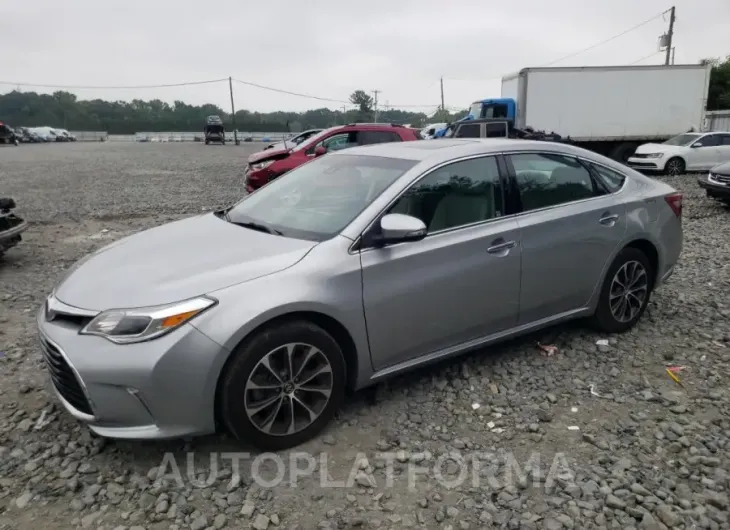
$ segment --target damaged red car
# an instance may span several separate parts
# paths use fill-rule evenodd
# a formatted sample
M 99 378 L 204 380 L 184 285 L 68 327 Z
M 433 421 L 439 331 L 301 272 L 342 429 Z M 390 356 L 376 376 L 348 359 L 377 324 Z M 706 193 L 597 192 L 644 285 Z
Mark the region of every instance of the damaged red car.
M 312 159 L 332 151 L 363 145 L 382 143 L 421 140 L 418 130 L 395 124 L 349 124 L 326 129 L 291 149 L 268 149 L 254 154 L 249 157 L 245 172 L 244 185 L 247 192 L 252 192 L 274 179 Z

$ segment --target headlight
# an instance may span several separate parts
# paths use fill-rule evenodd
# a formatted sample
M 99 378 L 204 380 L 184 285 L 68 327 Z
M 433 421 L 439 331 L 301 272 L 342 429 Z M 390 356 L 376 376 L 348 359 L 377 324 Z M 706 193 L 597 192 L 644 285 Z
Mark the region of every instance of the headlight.
M 257 163 L 252 164 L 251 167 L 254 170 L 260 170 L 265 168 L 269 166 L 275 161 L 271 160 L 268 160 L 270 161 L 265 161 Z
M 108 310 L 99 314 L 79 332 L 80 334 L 101 336 L 117 344 L 126 344 L 147 341 L 161 336 L 179 327 L 217 303 L 214 299 L 206 297 L 197 298 L 167 305 L 143 308 Z
M 645 154 L 645 157 L 648 158 L 661 158 L 663 155 L 663 153 L 651 153 L 649 154 Z

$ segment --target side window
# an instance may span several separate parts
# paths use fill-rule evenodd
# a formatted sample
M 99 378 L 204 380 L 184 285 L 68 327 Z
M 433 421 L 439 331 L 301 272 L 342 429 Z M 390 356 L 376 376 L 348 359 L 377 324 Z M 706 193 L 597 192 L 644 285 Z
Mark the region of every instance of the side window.
M 486 123 L 486 138 L 505 138 L 508 136 L 507 125 L 506 123 Z
M 333 151 L 341 149 L 347 147 L 350 142 L 350 134 L 348 133 L 341 134 L 335 135 L 323 140 L 320 144 L 324 147 L 329 151 Z
M 390 209 L 388 213 L 400 213 L 417 217 L 425 223 L 430 233 L 462 226 L 503 216 L 503 192 L 495 157 L 491 156 L 457 162 L 436 170 L 419 181 L 406 191 Z
M 712 134 L 702 137 L 697 141 L 702 144 L 701 147 L 714 147 L 720 145 L 720 135 L 716 134 Z
M 722 142 L 721 143 L 722 146 L 730 146 L 730 134 L 722 134 L 721 137 Z
M 521 198 L 523 211 L 528 211 L 563 204 L 605 194 L 602 190 L 595 184 L 588 170 L 575 159 L 567 156 L 548 153 L 527 153 L 523 154 L 514 154 L 510 157 L 516 173 L 518 188 Z
M 463 124 L 458 127 L 454 136 L 457 138 L 480 138 L 481 134 L 481 124 Z
M 592 163 L 586 162 L 589 166 L 599 178 L 606 188 L 612 193 L 621 189 L 626 179 L 624 175 L 604 167 Z
M 357 141 L 358 145 L 365 145 L 401 141 L 400 137 L 396 133 L 384 131 L 361 131 L 357 133 Z

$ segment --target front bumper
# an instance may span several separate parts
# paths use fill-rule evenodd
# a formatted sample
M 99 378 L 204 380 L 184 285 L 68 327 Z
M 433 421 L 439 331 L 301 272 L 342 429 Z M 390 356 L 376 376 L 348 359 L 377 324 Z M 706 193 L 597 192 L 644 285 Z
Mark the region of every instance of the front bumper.
M 730 198 L 730 183 L 718 182 L 710 180 L 709 175 L 705 175 L 698 177 L 697 181 L 700 187 L 706 190 L 708 195 L 712 197 L 723 198 Z
M 632 168 L 640 171 L 655 172 L 664 172 L 665 162 L 662 158 L 644 158 L 630 157 L 627 161 L 627 165 Z
M 157 339 L 137 344 L 118 345 L 100 337 L 79 335 L 77 326 L 65 321 L 46 321 L 44 308 L 40 308 L 37 317 L 41 346 L 54 390 L 64 408 L 98 435 L 111 438 L 146 439 L 164 439 L 207 434 L 215 432 L 215 391 L 221 358 L 227 357 L 227 351 L 189 324 Z

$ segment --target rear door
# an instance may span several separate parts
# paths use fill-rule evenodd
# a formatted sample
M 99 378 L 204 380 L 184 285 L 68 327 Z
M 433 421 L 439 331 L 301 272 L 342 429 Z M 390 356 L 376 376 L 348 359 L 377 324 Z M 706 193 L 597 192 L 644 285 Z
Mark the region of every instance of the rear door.
M 522 268 L 519 325 L 532 323 L 582 308 L 588 303 L 610 258 L 614 253 L 626 230 L 626 209 L 616 197 L 617 185 L 613 184 L 613 190 L 594 175 L 576 158 L 555 153 L 535 151 L 531 153 L 519 152 L 506 156 L 508 167 L 519 193 L 521 212 L 516 218 L 519 227 L 522 250 Z
M 730 162 L 730 133 L 719 133 L 720 140 L 718 148 L 719 155 L 718 164 Z

